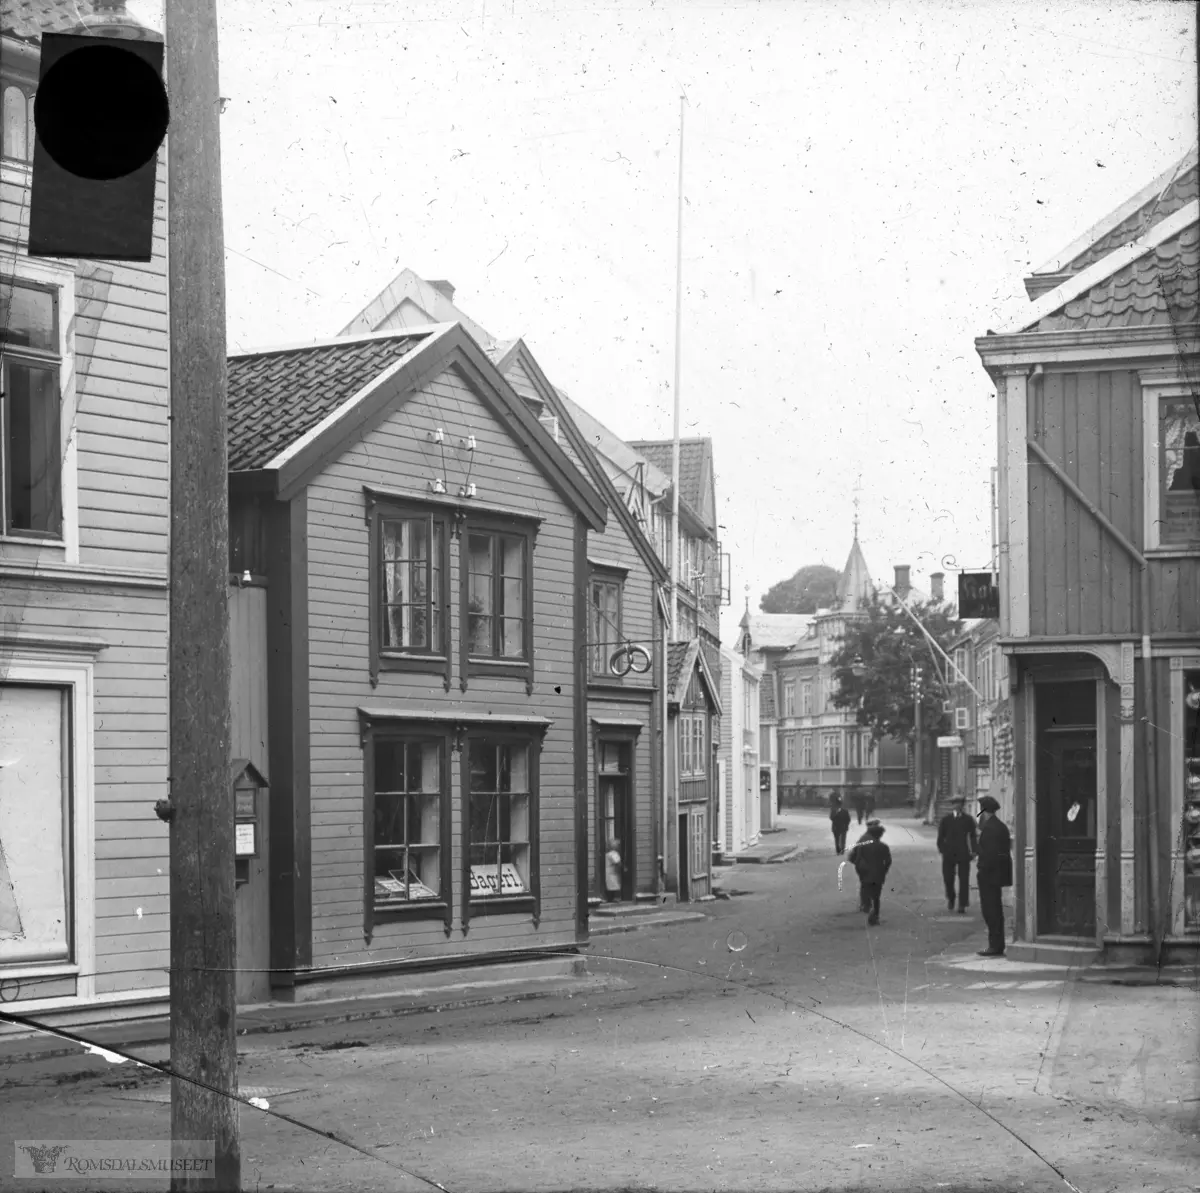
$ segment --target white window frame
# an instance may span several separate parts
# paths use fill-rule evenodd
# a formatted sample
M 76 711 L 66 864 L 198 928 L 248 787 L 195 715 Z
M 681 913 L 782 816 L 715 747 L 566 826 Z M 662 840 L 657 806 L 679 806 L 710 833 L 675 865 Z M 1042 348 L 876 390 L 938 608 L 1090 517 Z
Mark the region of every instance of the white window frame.
M 800 715 L 811 715 L 813 712 L 813 683 L 811 679 L 801 681 L 800 690 Z
M 1139 370 L 1143 402 L 1143 506 L 1144 510 L 1143 551 L 1156 553 L 1164 556 L 1187 557 L 1200 556 L 1200 544 L 1163 543 L 1160 538 L 1161 496 L 1160 408 L 1162 399 L 1191 397 L 1192 389 L 1186 378 L 1180 377 L 1178 367 Z
M 783 769 L 788 770 L 796 769 L 796 735 L 793 733 L 787 733 L 784 739 L 784 758 Z
M 842 769 L 844 753 L 841 731 L 824 731 L 821 736 L 821 752 L 822 769 Z M 831 747 L 836 748 L 837 760 L 831 760 Z
M 49 1002 L 71 1004 L 95 998 L 95 874 L 94 851 L 95 829 L 93 751 L 94 701 L 93 663 L 67 651 L 35 650 L 18 647 L 10 657 L 6 649 L 1 660 L 4 683 L 23 683 L 68 688 L 70 704 L 72 787 L 72 812 L 71 821 L 72 879 L 71 888 L 73 931 L 72 960 L 37 964 L 19 963 L 8 968 L 0 964 L 0 979 L 18 979 L 23 977 L 76 976 L 76 994 L 66 999 L 24 999 L 5 1008 L 16 1011 Z
M 795 717 L 796 713 L 796 685 L 794 680 L 787 680 L 783 686 L 783 703 L 784 705 L 783 714 L 785 718 Z
M 79 539 L 76 364 L 74 347 L 76 314 L 75 271 L 69 266 L 16 254 L 14 259 L 0 262 L 0 285 L 8 278 L 52 288 L 56 291 L 58 333 L 61 460 L 62 537 L 6 536 L 0 526 L 0 559 L 18 562 L 28 558 L 20 549 L 31 550 L 44 558 L 47 551 L 62 552 L 62 563 L 79 564 Z
M 813 769 L 813 733 L 802 734 L 801 745 L 800 769 L 810 770 Z

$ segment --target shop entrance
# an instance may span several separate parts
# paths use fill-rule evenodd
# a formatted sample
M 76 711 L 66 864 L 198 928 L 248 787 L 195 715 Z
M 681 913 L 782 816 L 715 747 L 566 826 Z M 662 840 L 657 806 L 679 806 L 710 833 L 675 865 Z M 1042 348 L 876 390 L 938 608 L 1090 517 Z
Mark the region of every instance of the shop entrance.
M 601 892 L 605 889 L 606 873 L 605 856 L 610 839 L 617 842 L 621 860 L 621 879 L 620 896 L 623 901 L 632 901 L 635 895 L 635 824 L 633 802 L 632 742 L 602 739 L 597 742 L 598 769 L 597 785 L 600 822 L 598 826 L 599 884 Z
M 1095 859 L 1097 807 L 1096 688 L 1094 681 L 1038 685 L 1036 689 L 1037 727 L 1036 787 L 1037 809 L 1037 930 L 1040 935 L 1095 936 Z

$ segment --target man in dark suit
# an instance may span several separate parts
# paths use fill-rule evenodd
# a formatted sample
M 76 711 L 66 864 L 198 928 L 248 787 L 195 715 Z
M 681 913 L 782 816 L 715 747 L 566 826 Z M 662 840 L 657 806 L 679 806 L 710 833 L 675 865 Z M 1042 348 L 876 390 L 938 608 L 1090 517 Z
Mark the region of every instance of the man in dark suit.
M 835 801 L 830 816 L 832 832 L 834 837 L 835 852 L 838 856 L 844 853 L 847 835 L 851 820 L 850 813 L 841 803 L 840 799 Z
M 956 898 L 955 881 L 957 876 L 957 887 L 958 913 L 965 914 L 969 901 L 970 863 L 976 854 L 977 848 L 975 819 L 964 811 L 965 797 L 959 796 L 952 801 L 953 810 L 942 819 L 939 825 L 937 840 L 937 848 L 942 857 L 942 869 L 945 892 L 949 910 L 954 911 Z
M 881 840 L 884 830 L 883 826 L 877 822 L 870 826 L 866 840 L 854 845 L 848 860 L 854 865 L 860 880 L 860 890 L 863 909 L 868 911 L 868 924 L 875 925 L 879 923 L 880 899 L 883 884 L 891 864 L 890 850 Z
M 1013 866 L 1011 852 L 1011 837 L 1008 827 L 998 818 L 999 803 L 988 795 L 979 800 L 979 810 L 977 881 L 982 915 L 987 925 L 989 937 L 988 947 L 978 953 L 982 956 L 1003 956 L 1005 951 L 1005 930 L 1002 900 L 1002 890 L 1013 883 Z

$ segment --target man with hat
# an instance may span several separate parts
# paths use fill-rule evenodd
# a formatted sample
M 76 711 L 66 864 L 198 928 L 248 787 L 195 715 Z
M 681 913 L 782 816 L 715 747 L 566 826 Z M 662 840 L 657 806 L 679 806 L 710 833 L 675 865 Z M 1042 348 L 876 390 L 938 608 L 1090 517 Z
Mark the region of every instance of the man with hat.
M 842 805 L 840 797 L 834 796 L 833 805 L 830 816 L 836 855 L 842 855 L 845 850 L 846 839 L 850 824 L 851 818 L 849 811 Z
M 965 914 L 969 901 L 970 864 L 976 854 L 977 848 L 975 819 L 964 811 L 965 797 L 959 794 L 952 801 L 952 811 L 942 818 L 938 828 L 937 847 L 942 857 L 942 869 L 945 892 L 949 910 L 954 911 L 956 901 L 955 880 L 957 875 L 957 898 L 959 914 Z
M 1003 956 L 1005 951 L 1005 930 L 1002 900 L 1002 889 L 1013 884 L 1013 868 L 1011 852 L 1011 837 L 1008 827 L 998 818 L 999 804 L 992 796 L 982 796 L 979 801 L 979 812 L 977 879 L 982 914 L 988 929 L 989 940 L 987 948 L 979 952 L 980 956 Z
M 856 840 L 856 846 L 872 839 L 872 829 L 878 826 L 882 832 L 881 822 L 876 818 L 869 818 L 864 833 Z M 860 883 L 860 910 L 864 912 L 870 912 L 870 906 L 865 890 Z M 853 855 L 853 849 L 850 856 L 852 861 Z
M 854 865 L 860 880 L 861 903 L 868 913 L 868 924 L 875 925 L 879 923 L 881 890 L 892 861 L 889 847 L 881 841 L 885 829 L 876 819 L 867 829 L 866 839 L 855 845 L 849 856 L 849 861 Z

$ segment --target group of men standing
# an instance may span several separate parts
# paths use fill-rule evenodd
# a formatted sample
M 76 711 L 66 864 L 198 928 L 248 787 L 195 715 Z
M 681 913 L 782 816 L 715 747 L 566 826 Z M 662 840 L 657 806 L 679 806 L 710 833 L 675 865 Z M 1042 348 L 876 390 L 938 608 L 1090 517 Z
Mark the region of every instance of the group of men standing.
M 982 915 L 988 930 L 988 944 L 980 956 L 1002 956 L 1006 950 L 1002 890 L 1013 883 L 1010 829 L 998 818 L 1000 804 L 991 796 L 980 797 L 978 820 L 965 811 L 965 797 L 959 796 L 952 801 L 953 810 L 939 821 L 937 846 L 942 858 L 942 872 L 948 909 L 964 915 L 969 905 L 970 866 L 976 861 L 976 878 Z M 860 902 L 871 924 L 878 924 L 880 891 L 891 862 L 890 850 L 882 842 L 883 828 L 876 819 L 868 819 L 867 832 L 853 848 L 848 859 L 860 877 Z M 836 854 L 843 854 L 852 817 L 835 794 L 830 816 Z

